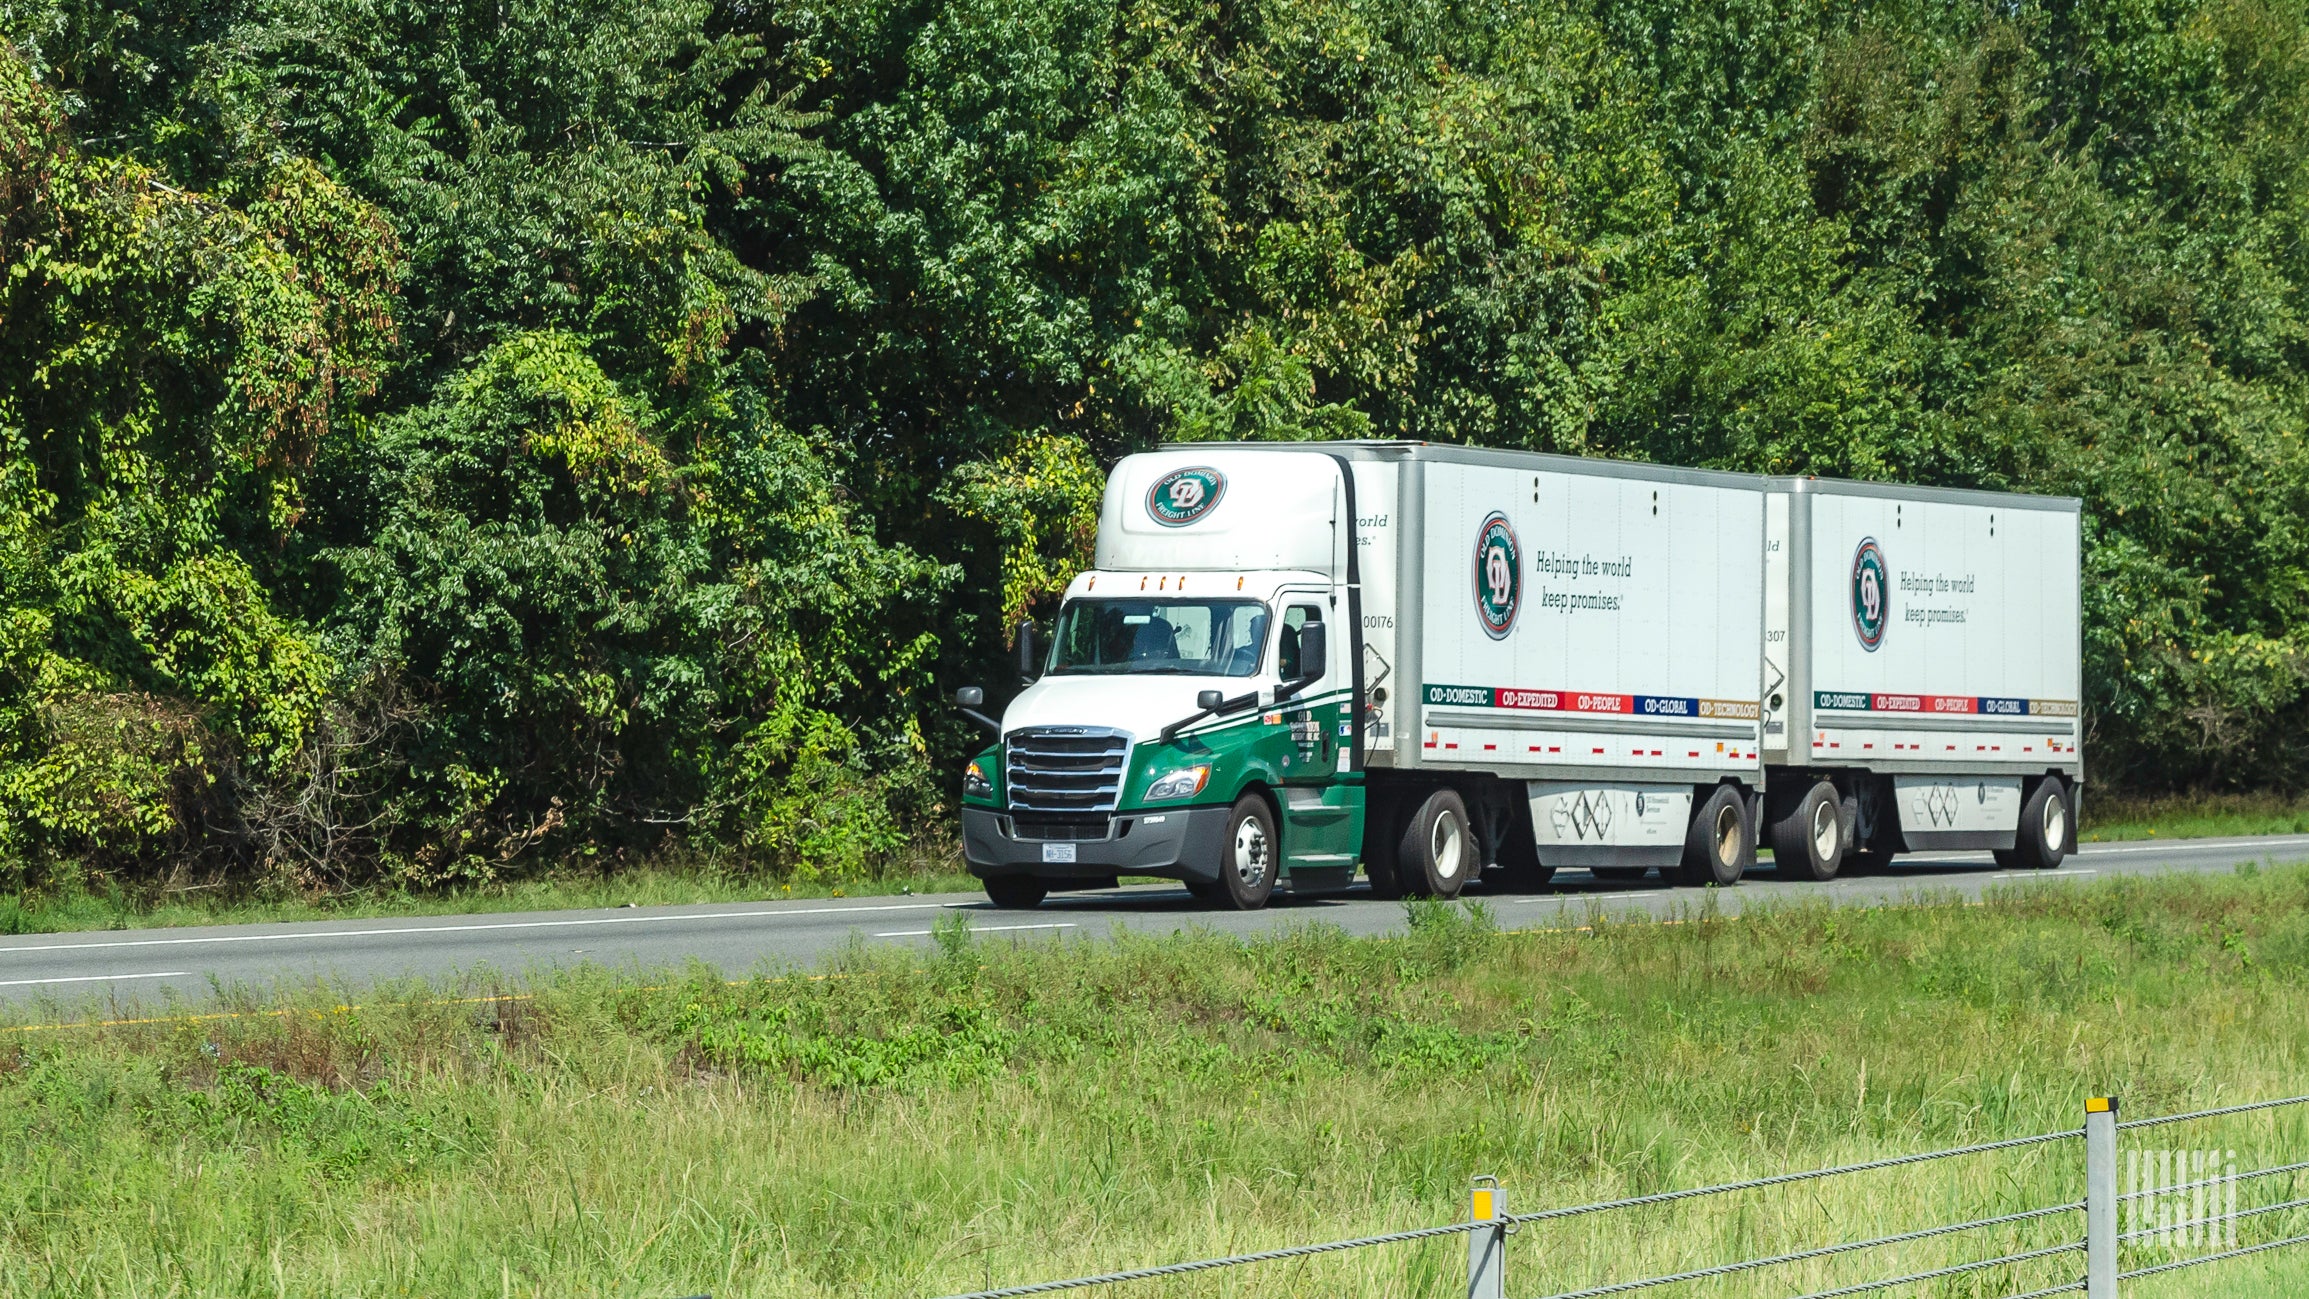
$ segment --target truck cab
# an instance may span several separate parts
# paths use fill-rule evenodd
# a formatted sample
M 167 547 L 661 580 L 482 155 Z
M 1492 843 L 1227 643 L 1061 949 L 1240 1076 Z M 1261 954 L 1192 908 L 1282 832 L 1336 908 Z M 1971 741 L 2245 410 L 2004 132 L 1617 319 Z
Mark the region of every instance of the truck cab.
M 1321 455 L 1197 447 L 1129 457 L 1115 469 L 1104 498 L 1094 566 L 1071 581 L 1029 684 L 1002 711 L 999 741 L 976 757 L 966 773 L 962 813 L 964 857 L 998 905 L 1035 906 L 1051 888 L 1105 886 L 1122 874 L 1177 878 L 1201 899 L 1243 909 L 1263 905 L 1278 888 L 1298 892 L 1344 889 L 1354 875 L 1363 833 L 1351 482 L 1343 462 Z

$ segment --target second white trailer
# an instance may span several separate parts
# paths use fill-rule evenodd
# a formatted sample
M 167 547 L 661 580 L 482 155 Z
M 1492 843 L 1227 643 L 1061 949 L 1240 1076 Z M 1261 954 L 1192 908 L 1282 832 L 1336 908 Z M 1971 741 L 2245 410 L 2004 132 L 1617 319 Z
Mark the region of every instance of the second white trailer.
M 2072 846 L 2081 764 L 2080 502 L 2064 498 L 1807 479 L 1774 479 L 1766 502 L 1765 753 L 1770 791 L 1765 833 L 1782 865 L 1820 878 L 1837 872 L 1846 851 L 1872 861 L 1899 851 L 1989 848 L 2026 867 L 2051 865 Z

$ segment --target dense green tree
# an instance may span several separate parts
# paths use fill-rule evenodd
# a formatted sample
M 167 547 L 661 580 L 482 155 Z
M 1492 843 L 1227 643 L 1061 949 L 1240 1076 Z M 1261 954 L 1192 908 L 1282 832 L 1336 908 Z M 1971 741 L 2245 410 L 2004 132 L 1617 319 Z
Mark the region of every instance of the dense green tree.
M 482 875 L 581 846 L 646 847 L 680 834 L 779 869 L 847 872 L 940 821 L 938 792 L 967 740 L 931 684 L 996 677 L 1009 625 L 1047 604 L 1088 550 L 1102 462 L 1160 439 L 1389 436 L 2081 495 L 2086 502 L 2088 672 L 2095 776 L 2141 787 L 2309 781 L 2309 10 L 2298 0 L 1800 6 L 1783 0 L 1404 0 L 784 2 L 214 0 L 170 4 L 0 3 L 0 293 L 0 854 L 33 865 L 217 858 L 330 877 Z

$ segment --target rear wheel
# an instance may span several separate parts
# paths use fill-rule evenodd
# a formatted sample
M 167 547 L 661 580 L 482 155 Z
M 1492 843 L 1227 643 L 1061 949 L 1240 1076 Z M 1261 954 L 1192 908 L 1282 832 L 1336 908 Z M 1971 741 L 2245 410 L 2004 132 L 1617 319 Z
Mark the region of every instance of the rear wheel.
M 1044 881 L 1030 876 L 1018 875 L 988 876 L 984 881 L 986 893 L 995 906 L 1006 909 L 1029 909 L 1039 906 L 1048 894 L 1048 888 Z
M 1746 864 L 1750 834 L 1746 801 L 1732 785 L 1719 785 L 1700 807 L 1689 828 L 1678 880 L 1687 886 L 1730 886 L 1739 880 Z
M 1363 868 L 1373 896 L 1383 900 L 1394 900 L 1405 896 L 1405 883 L 1399 865 L 1401 827 L 1397 822 L 1399 804 L 1392 798 L 1374 798 L 1367 812 Z
M 1411 818 L 1398 843 L 1396 868 L 1406 893 L 1449 899 L 1457 896 L 1477 868 L 1478 847 L 1463 798 L 1454 790 L 1440 788 L 1428 796 Z
M 1247 794 L 1232 807 L 1222 846 L 1219 876 L 1210 901 L 1219 907 L 1250 911 L 1264 907 L 1272 896 L 1280 866 L 1280 844 L 1273 813 L 1266 802 L 1256 794 Z
M 2054 869 L 2073 848 L 2073 818 L 2065 785 L 2058 776 L 2047 776 L 2032 790 L 2021 811 L 2014 850 L 1996 855 L 2000 863 L 2016 869 Z
M 1825 881 L 1837 877 L 1845 850 L 1843 809 L 1834 786 L 1825 780 L 1815 783 L 1794 806 L 1772 826 L 1770 836 L 1778 870 L 1782 879 Z

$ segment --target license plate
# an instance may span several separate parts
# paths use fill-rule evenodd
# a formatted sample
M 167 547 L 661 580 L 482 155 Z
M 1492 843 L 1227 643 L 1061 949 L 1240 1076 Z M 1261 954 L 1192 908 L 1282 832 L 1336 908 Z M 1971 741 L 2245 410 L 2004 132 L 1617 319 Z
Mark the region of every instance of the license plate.
M 1053 842 L 1042 844 L 1042 861 L 1046 863 L 1073 863 L 1077 861 L 1077 844 Z

